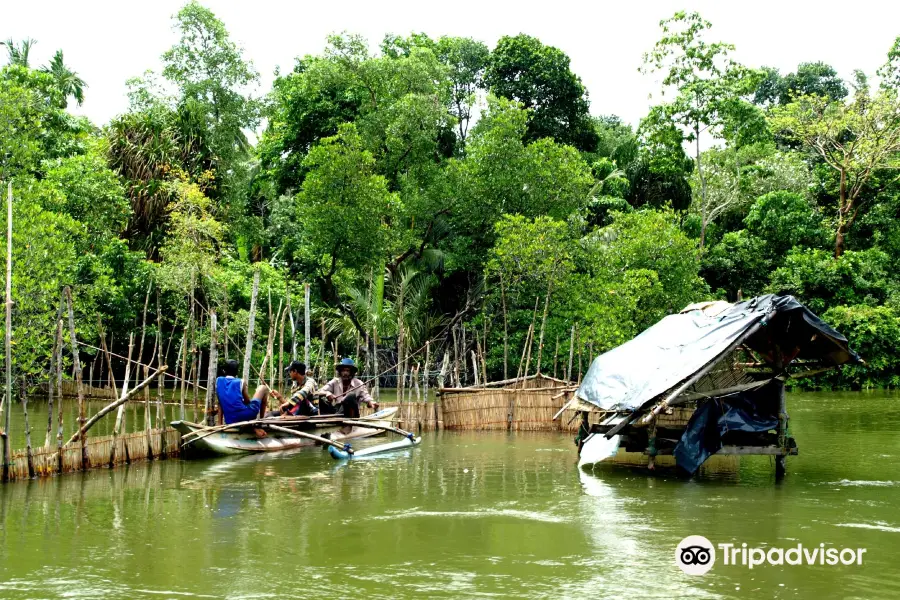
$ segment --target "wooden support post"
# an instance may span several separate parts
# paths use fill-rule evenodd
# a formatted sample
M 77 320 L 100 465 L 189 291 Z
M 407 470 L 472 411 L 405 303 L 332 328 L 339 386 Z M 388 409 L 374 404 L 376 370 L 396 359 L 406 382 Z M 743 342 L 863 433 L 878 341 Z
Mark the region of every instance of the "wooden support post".
M 477 356 L 476 352 L 473 350 L 471 353 L 473 369 L 474 381 L 474 385 L 476 386 L 480 385 L 479 376 L 479 372 Z
M 205 422 L 209 427 L 215 424 L 216 411 L 214 391 L 215 387 L 217 358 L 217 318 L 215 309 L 211 309 L 209 314 L 210 336 L 209 360 L 205 403 Z
M 249 319 L 242 375 L 243 380 L 247 383 L 248 389 L 252 389 L 249 382 L 250 368 L 252 356 L 257 305 L 257 299 L 259 288 L 260 270 L 258 265 L 254 272 Z
M 28 412 L 27 407 L 28 401 L 25 392 L 25 382 L 23 378 L 19 388 L 20 401 L 23 409 L 24 425 L 26 441 L 26 459 L 29 479 L 34 478 L 35 474 L 32 445 Z
M 285 389 L 284 384 L 285 380 L 284 369 L 284 337 L 287 313 L 290 311 L 289 307 L 285 307 L 281 314 L 278 349 L 278 357 L 277 378 L 279 391 L 283 394 L 285 393 Z
M 428 401 L 429 385 L 430 345 L 430 341 L 426 341 L 425 362 L 422 378 L 423 389 L 423 393 L 425 401 Z
M 505 290 L 501 273 L 500 281 L 501 283 L 501 296 L 504 325 L 504 347 L 503 370 L 503 378 L 508 380 L 508 323 L 506 303 L 505 294 Z
M 73 367 L 75 372 L 78 401 L 79 427 L 83 428 L 85 424 L 85 409 L 82 371 L 76 334 L 75 330 L 73 304 L 70 286 L 65 286 L 64 291 L 67 303 L 70 341 L 73 357 Z M 86 442 L 86 437 L 84 433 L 81 434 L 81 444 L 82 468 L 86 469 L 90 466 L 89 463 Z
M 377 351 L 378 348 L 377 343 L 378 336 L 377 335 L 377 326 L 373 326 L 372 345 L 372 354 L 374 383 L 374 398 L 377 402 L 380 397 L 380 376 Z
M 552 280 L 551 278 L 545 298 L 545 302 L 540 329 L 538 353 L 536 367 L 536 374 L 541 374 L 542 362 L 544 343 L 544 338 L 545 328 L 548 316 L 549 306 L 549 302 L 552 292 Z
M 6 387 L 4 400 L 5 406 L 3 433 L 3 454 L 2 477 L 3 481 L 9 481 L 9 469 L 12 457 L 9 437 L 12 394 L 12 368 L 11 349 L 12 337 L 11 333 L 12 319 L 12 238 L 12 205 L 13 199 L 11 182 L 9 181 L 7 199 L 7 260 L 5 298 L 6 312 L 5 351 Z
M 570 338 L 568 367 L 567 367 L 565 379 L 569 382 L 573 381 L 572 378 L 572 374 L 574 354 L 575 334 L 576 330 L 576 326 L 574 323 L 571 328 Z
M 555 380 L 557 377 L 558 356 L 559 348 L 559 335 L 557 335 L 555 346 L 553 365 L 553 376 Z
M 160 438 L 160 455 L 156 458 L 163 459 L 167 458 L 167 440 L 165 434 L 166 425 L 165 420 L 164 391 L 164 371 L 163 366 L 166 352 L 163 350 L 161 306 L 159 290 L 157 290 L 156 298 L 157 314 L 157 335 L 159 351 L 157 357 L 158 372 L 157 387 L 156 423 Z
M 311 340 L 310 317 L 310 285 L 304 282 L 304 362 L 309 369 L 309 364 Z
M 116 462 L 117 448 L 117 441 L 123 427 L 125 412 L 125 399 L 118 407 L 116 419 L 113 432 L 111 448 L 109 459 L 109 466 L 112 467 Z M 121 397 L 126 399 L 130 397 L 128 394 L 131 366 L 131 361 L 134 345 L 134 333 L 129 335 L 128 360 L 126 363 Z M 123 443 L 126 463 L 130 460 L 128 453 L 127 443 Z
M 48 380 L 48 423 L 45 444 L 45 448 L 50 449 L 54 413 L 53 409 L 54 403 L 54 390 L 55 376 L 57 368 L 56 364 L 59 351 L 58 347 L 61 342 L 61 338 L 59 330 L 61 325 L 63 303 L 61 302 L 58 309 L 55 321 L 54 340 L 50 360 L 50 366 Z
M 776 480 L 782 480 L 786 474 L 787 435 L 788 417 L 786 410 L 786 398 L 784 384 L 783 380 L 776 377 L 773 381 L 774 390 L 777 395 L 778 405 L 777 445 L 784 453 L 775 457 L 776 476 Z M 783 353 L 780 347 L 776 346 L 774 355 L 774 359 L 773 369 L 776 374 L 780 374 L 784 369 L 784 358 Z
M 55 375 L 57 384 L 57 396 L 58 424 L 57 435 L 58 463 L 57 467 L 60 474 L 63 470 L 63 456 L 61 451 L 63 434 L 64 416 L 62 397 L 63 363 L 63 320 L 62 315 L 65 302 L 65 294 L 61 293 L 60 301 L 59 318 L 57 321 L 56 338 L 56 371 Z

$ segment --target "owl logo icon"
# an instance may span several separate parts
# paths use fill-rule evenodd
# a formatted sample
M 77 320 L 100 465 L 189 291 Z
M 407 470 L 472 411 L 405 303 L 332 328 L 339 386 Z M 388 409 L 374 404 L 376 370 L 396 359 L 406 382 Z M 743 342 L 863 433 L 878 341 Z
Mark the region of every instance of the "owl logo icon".
M 702 536 L 693 535 L 685 538 L 677 545 L 675 552 L 675 563 L 683 572 L 689 575 L 702 575 L 708 572 L 713 566 L 715 562 L 715 549 L 713 544 L 706 538 Z

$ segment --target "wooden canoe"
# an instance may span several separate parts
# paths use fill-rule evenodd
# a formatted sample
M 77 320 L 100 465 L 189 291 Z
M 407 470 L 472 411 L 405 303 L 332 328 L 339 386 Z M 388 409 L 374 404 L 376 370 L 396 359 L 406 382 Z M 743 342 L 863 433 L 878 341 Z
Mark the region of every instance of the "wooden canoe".
M 269 430 L 265 438 L 257 438 L 251 429 L 247 428 L 239 430 L 228 429 L 203 437 L 190 445 L 197 451 L 221 455 L 229 455 L 250 453 L 273 452 L 317 445 L 315 441 Z M 334 441 L 342 441 L 370 437 L 383 434 L 385 430 L 353 425 L 348 432 L 342 432 L 342 426 L 338 423 L 334 423 L 334 415 L 329 415 L 331 423 L 316 423 L 317 419 L 312 418 L 303 422 L 301 430 L 307 430 L 320 436 L 327 434 Z M 398 408 L 393 407 L 380 410 L 355 421 L 367 421 L 384 426 L 389 425 Z M 170 424 L 183 435 L 194 432 L 202 432 L 206 427 L 186 421 L 175 421 Z M 284 426 L 290 427 L 290 420 L 284 419 Z

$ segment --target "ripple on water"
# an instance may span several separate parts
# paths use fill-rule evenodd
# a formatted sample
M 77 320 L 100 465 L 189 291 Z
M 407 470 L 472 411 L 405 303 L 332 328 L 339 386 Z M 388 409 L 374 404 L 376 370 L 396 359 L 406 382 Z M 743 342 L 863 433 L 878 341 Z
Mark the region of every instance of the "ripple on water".
M 872 524 L 864 523 L 840 523 L 835 525 L 839 527 L 844 527 L 875 530 L 896 533 L 900 533 L 900 527 L 892 526 L 884 522 L 877 522 Z

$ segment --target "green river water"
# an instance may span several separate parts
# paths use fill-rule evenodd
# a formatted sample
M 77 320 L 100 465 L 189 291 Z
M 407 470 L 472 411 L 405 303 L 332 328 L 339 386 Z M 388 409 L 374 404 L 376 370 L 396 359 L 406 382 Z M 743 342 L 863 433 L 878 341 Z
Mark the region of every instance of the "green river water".
M 900 396 L 882 393 L 790 394 L 787 402 L 801 455 L 789 458 L 787 479 L 775 484 L 771 458 L 744 458 L 738 472 L 685 481 L 615 467 L 580 473 L 570 435 L 444 431 L 424 434 L 420 448 L 340 464 L 318 448 L 286 454 L 186 461 L 168 460 L 0 486 L 0 598 L 433 598 L 686 597 L 709 598 L 900 598 L 900 571 L 896 559 L 900 538 Z M 788 548 L 796 545 L 867 548 L 862 565 L 728 567 L 719 561 L 706 576 L 685 576 L 674 564 L 674 548 L 686 535 L 703 535 L 715 543 Z

